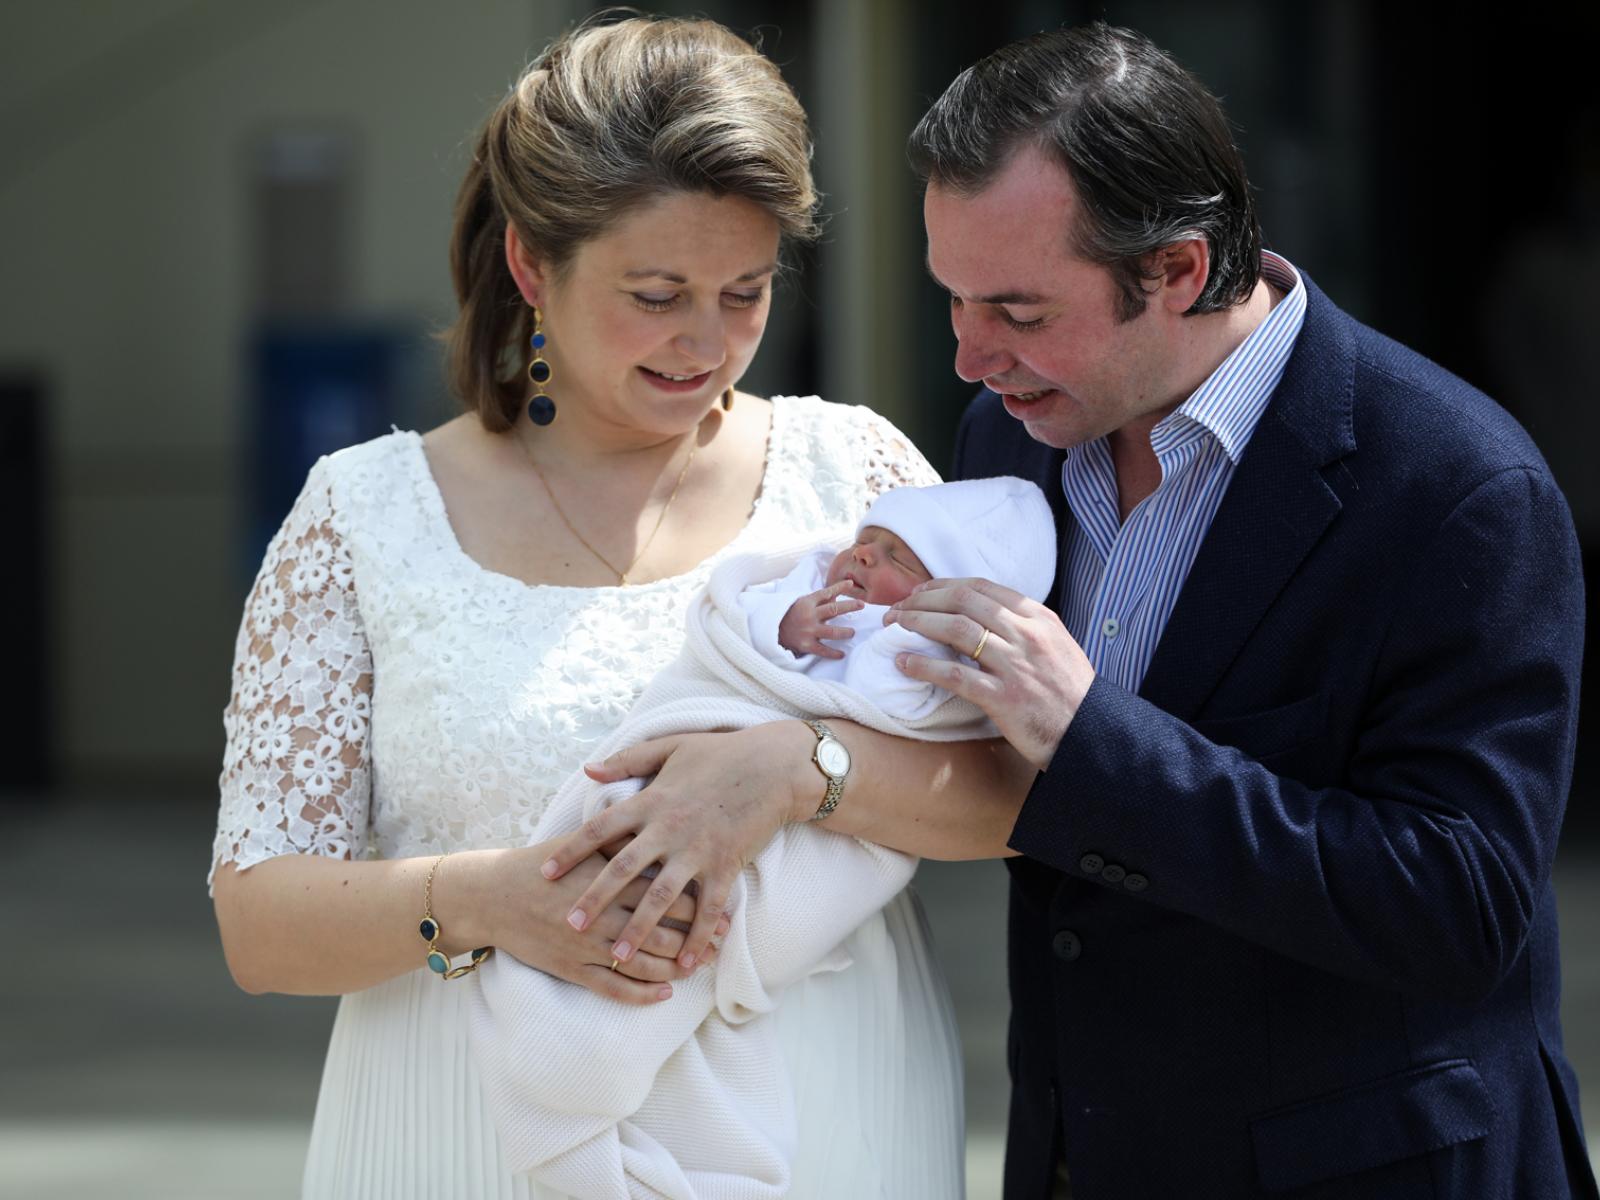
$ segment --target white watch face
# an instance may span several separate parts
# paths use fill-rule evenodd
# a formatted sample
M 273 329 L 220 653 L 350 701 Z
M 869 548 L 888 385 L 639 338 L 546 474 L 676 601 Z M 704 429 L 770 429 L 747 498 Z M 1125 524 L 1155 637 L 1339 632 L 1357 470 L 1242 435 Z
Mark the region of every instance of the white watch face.
M 826 773 L 835 778 L 843 777 L 850 769 L 850 756 L 847 748 L 838 739 L 826 738 L 819 743 L 817 749 L 817 761 Z

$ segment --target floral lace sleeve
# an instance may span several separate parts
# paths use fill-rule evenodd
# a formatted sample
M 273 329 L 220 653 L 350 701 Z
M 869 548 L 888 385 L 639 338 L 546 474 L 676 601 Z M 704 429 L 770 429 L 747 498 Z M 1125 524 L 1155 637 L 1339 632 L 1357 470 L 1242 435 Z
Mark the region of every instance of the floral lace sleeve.
M 941 477 L 906 435 L 885 418 L 869 409 L 863 408 L 857 434 L 859 459 L 864 489 L 862 500 L 863 508 L 884 492 L 897 487 L 918 487 L 941 483 Z
M 249 597 L 236 643 L 230 700 L 224 715 L 227 743 L 220 783 L 221 802 L 211 870 L 230 862 L 242 869 L 269 858 L 293 852 L 351 859 L 364 851 L 370 796 L 369 730 L 373 663 L 357 603 L 350 557 L 334 527 L 327 461 L 313 467 L 303 492 L 269 547 Z

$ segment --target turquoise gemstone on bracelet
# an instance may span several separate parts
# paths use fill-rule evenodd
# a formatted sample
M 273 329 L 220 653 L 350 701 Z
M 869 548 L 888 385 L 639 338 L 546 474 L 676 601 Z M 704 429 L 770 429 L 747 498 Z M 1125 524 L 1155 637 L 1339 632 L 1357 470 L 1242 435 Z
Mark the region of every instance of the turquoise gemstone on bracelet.
M 432 951 L 427 956 L 427 965 L 434 972 L 441 975 L 447 972 L 450 966 L 448 957 L 439 951 Z
M 419 931 L 424 941 L 431 943 L 439 936 L 440 929 L 438 923 L 430 918 L 425 918 L 420 922 Z

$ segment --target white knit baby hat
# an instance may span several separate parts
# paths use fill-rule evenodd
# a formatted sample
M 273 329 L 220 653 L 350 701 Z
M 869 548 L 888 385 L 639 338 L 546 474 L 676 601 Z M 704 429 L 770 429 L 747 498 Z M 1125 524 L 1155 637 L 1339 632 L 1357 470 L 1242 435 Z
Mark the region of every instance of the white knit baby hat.
M 896 488 L 883 494 L 870 506 L 859 527 L 876 526 L 889 530 L 905 542 L 935 578 L 986 577 L 1043 602 L 1055 581 L 1057 537 L 1052 511 L 1041 489 L 1030 481 L 1008 475 L 919 487 Z

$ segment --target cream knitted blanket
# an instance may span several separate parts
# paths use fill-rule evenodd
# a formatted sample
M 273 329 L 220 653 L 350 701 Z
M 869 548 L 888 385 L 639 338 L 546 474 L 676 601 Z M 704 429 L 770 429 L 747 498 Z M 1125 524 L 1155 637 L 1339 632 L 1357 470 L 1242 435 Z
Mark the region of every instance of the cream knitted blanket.
M 733 892 L 731 927 L 714 964 L 675 984 L 672 999 L 645 1008 L 622 1005 L 498 954 L 470 977 L 470 1042 L 510 1165 L 557 1191 L 587 1200 L 667 1197 L 676 1200 L 775 1200 L 788 1194 L 796 1119 L 770 1017 L 785 987 L 815 972 L 850 967 L 840 943 L 907 885 L 916 865 L 911 857 L 812 825 L 789 825 L 746 867 Z M 942 741 L 996 736 L 979 709 L 953 696 L 920 720 L 901 724 L 840 683 L 816 680 L 773 664 L 751 645 L 737 595 L 746 585 L 780 576 L 816 544 L 729 559 L 690 606 L 684 652 L 652 681 L 599 756 L 654 737 L 686 732 L 735 729 L 788 717 L 841 717 L 895 735 Z M 601 787 L 579 771 L 555 795 L 533 836 L 539 842 L 576 828 L 586 816 L 638 790 L 638 781 Z

